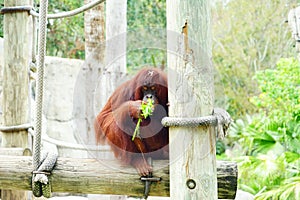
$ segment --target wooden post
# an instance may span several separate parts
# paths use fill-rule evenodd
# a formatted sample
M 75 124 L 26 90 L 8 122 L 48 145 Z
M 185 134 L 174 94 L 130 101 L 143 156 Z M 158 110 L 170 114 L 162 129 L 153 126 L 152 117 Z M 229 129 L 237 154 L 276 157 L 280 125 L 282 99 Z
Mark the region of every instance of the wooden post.
M 28 98 L 29 78 L 28 74 L 29 56 L 28 51 L 29 53 L 28 30 L 29 16 L 28 12 L 17 12 L 15 13 L 6 13 L 4 16 L 4 58 L 3 81 L 3 125 L 5 126 L 20 125 L 29 122 L 29 103 Z M 17 147 L 28 148 L 28 138 L 27 131 L 17 131 L 13 132 L 2 132 L 2 147 Z M 1 198 L 7 200 L 12 199 L 16 200 L 23 199 L 27 199 L 25 192 L 17 191 L 3 190 L 1 193 Z M 17 1 L 13 0 L 4 0 L 4 6 L 7 7 L 30 5 L 30 0 L 21 0 Z
M 210 0 L 167 0 L 167 23 L 168 39 L 167 43 L 168 57 L 169 103 L 170 101 L 169 114 L 170 117 L 181 117 L 185 118 L 211 115 L 213 110 L 213 77 L 211 61 L 211 51 Z M 217 180 L 215 146 L 216 142 L 213 127 L 186 128 L 178 127 L 174 128 L 170 127 L 170 195 L 171 199 L 199 199 L 214 200 L 218 199 L 217 192 Z

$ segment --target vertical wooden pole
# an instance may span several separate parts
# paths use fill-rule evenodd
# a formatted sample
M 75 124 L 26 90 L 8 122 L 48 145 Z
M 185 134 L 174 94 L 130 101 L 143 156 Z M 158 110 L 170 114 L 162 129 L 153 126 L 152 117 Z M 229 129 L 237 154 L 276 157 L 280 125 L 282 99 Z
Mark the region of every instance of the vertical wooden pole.
M 168 57 L 169 97 L 170 106 L 169 113 L 169 117 L 185 117 L 183 118 L 204 116 L 212 114 L 214 97 L 213 92 L 213 77 L 211 59 L 211 24 L 210 0 L 167 0 L 167 29 L 168 33 L 167 37 Z M 178 127 L 172 127 L 170 130 L 170 195 L 171 199 L 192 199 L 197 200 L 201 199 L 210 200 L 217 200 L 217 176 L 216 172 L 215 135 L 213 127 L 186 128 Z
M 28 71 L 29 59 L 29 55 L 28 30 L 29 16 L 28 12 L 17 12 L 17 13 L 4 14 L 4 58 L 3 81 L 3 125 L 7 126 L 24 124 L 29 122 L 29 97 L 28 93 L 29 83 Z M 17 131 L 15 132 L 10 132 L 2 133 L 2 147 L 28 147 L 28 138 L 27 131 Z M 23 199 L 27 199 L 25 192 L 5 190 L 1 192 L 1 198 L 7 200 L 12 199 L 16 200 Z M 13 0 L 4 0 L 4 6 L 7 7 L 30 5 L 30 0 L 21 0 L 17 1 Z

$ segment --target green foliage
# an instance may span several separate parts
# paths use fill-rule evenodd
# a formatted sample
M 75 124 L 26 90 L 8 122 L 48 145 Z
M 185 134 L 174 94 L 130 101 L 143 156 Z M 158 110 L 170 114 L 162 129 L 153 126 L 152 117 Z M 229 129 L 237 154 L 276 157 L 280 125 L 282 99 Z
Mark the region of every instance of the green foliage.
M 85 54 L 84 47 L 84 18 L 82 13 L 75 16 L 67 18 L 59 19 L 49 19 L 47 27 L 47 55 L 62 57 L 75 58 L 84 59 Z M 73 1 L 67 0 L 59 1 L 49 0 L 49 5 L 48 7 L 49 13 L 58 13 L 75 9 L 83 5 L 83 0 L 77 1 Z
M 299 110 L 300 100 L 300 83 L 299 79 L 300 71 L 300 63 L 294 59 L 281 59 L 278 63 L 275 69 L 269 69 L 257 72 L 255 76 L 261 92 L 258 96 L 254 96 L 251 101 L 260 112 L 256 116 L 248 117 L 244 120 L 237 120 L 233 125 L 231 129 L 230 137 L 233 147 L 240 157 L 237 159 L 239 164 L 240 187 L 253 193 L 259 193 L 256 199 L 298 199 L 294 196 L 299 195 L 299 191 L 300 161 L 300 114 Z
M 283 181 L 283 184 L 279 187 L 275 188 L 274 190 L 263 193 L 256 196 L 256 200 L 262 200 L 271 199 L 278 200 L 276 199 L 283 200 L 293 200 L 300 199 L 300 194 L 299 190 L 300 186 L 300 177 L 293 177 Z
M 228 110 L 234 118 L 238 118 L 256 112 L 257 108 L 248 99 L 257 93 L 257 83 L 252 78 L 256 71 L 274 67 L 277 60 L 282 57 L 288 57 L 292 55 L 294 50 L 292 47 L 294 42 L 290 35 L 290 29 L 285 22 L 288 11 L 292 8 L 295 1 L 287 0 L 278 1 L 268 0 L 259 0 L 255 1 L 243 0 L 231 0 L 225 5 L 221 3 L 224 1 L 218 1 L 213 12 L 214 21 L 213 26 L 213 59 L 215 66 L 221 77 L 220 81 L 216 83 L 216 87 L 222 87 L 226 96 L 216 100 L 226 102 L 221 106 Z
M 129 72 L 133 70 L 135 71 L 139 68 L 144 65 L 149 65 L 157 67 L 160 66 L 164 67 L 166 60 L 166 0 L 142 0 L 140 1 L 128 0 L 127 15 L 128 34 L 130 38 L 127 43 L 127 65 Z M 157 42 L 160 44 L 153 44 L 156 43 Z
M 294 59 L 281 59 L 278 63 L 276 69 L 272 70 L 269 69 L 261 72 L 258 72 L 255 77 L 259 84 L 259 88 L 261 89 L 261 94 L 251 99 L 251 100 L 260 110 L 264 115 L 268 117 L 269 122 L 267 123 L 269 131 L 276 132 L 280 135 L 276 138 L 279 138 L 281 142 L 292 144 L 286 147 L 289 151 L 295 152 L 300 154 L 300 101 L 300 65 L 298 61 Z
M 299 63 L 293 59 L 281 59 L 275 67 L 276 61 L 282 57 L 289 57 L 293 52 L 292 46 L 294 42 L 290 36 L 290 31 L 285 22 L 288 12 L 296 1 L 292 0 L 259 0 L 255 1 L 241 0 L 231 0 L 225 5 L 217 1 L 213 14 L 213 59 L 215 66 L 219 73 L 220 79 L 216 84 L 216 91 L 225 91 L 217 98 L 217 102 L 225 102 L 222 106 L 230 112 L 233 118 L 244 116 L 248 113 L 253 116 L 246 116 L 244 120 L 237 120 L 232 126 L 229 141 L 233 155 L 238 155 L 239 171 L 239 186 L 243 189 L 255 194 L 257 199 L 300 199 L 300 116 L 300 71 Z M 128 0 L 127 16 L 129 35 L 127 45 L 127 64 L 129 72 L 135 70 L 143 65 L 164 66 L 166 62 L 166 0 L 144 0 L 138 1 Z M 84 59 L 84 18 L 81 14 L 73 17 L 53 20 L 48 20 L 47 33 L 47 55 Z M 83 5 L 83 0 L 77 1 L 66 0 L 58 1 L 49 0 L 49 13 L 55 13 L 72 10 Z M 224 144 L 218 141 L 217 148 L 218 155 L 224 152 Z M 0 15 L 0 37 L 3 37 L 3 15 Z M 151 43 L 158 42 L 151 48 Z M 1 7 L 4 1 L 0 0 Z
M 59 19 L 49 19 L 47 26 L 47 55 L 54 56 L 74 58 L 84 59 L 84 20 L 83 13 L 75 16 L 67 18 Z M 65 0 L 59 1 L 49 0 L 48 5 L 48 13 L 58 13 L 75 9 L 83 5 L 83 0 L 77 1 Z M 3 37 L 3 15 L 0 15 L 0 37 Z M 39 11 L 39 1 L 34 1 L 36 10 Z M 5 1 L 0 0 L 0 4 L 3 5 Z
M 217 140 L 216 143 L 216 153 L 217 155 L 221 155 L 224 154 L 226 147 L 223 141 L 219 140 Z
M 134 29 L 138 30 L 142 28 L 149 27 L 157 27 L 162 28 L 166 27 L 166 1 L 164 0 L 143 0 L 139 1 L 131 0 L 126 1 L 128 6 L 127 11 L 128 9 L 127 18 L 127 23 L 130 28 L 130 29 Z
M 255 78 L 258 82 L 261 94 L 251 99 L 251 102 L 263 112 L 267 114 L 273 121 L 278 122 L 283 121 L 281 122 L 287 123 L 291 121 L 300 122 L 300 77 L 300 69 L 299 62 L 294 59 L 282 59 L 278 62 L 276 70 L 268 69 L 256 74 Z

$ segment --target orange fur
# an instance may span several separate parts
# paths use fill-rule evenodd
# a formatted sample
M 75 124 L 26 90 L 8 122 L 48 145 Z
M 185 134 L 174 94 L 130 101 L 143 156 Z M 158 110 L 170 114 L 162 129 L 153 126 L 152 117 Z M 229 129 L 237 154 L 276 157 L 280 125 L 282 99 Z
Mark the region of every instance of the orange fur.
M 94 124 L 97 144 L 103 144 L 106 142 L 110 145 L 115 156 L 120 159 L 123 163 L 130 164 L 136 167 L 141 174 L 144 175 L 151 171 L 151 167 L 147 167 L 139 162 L 143 162 L 140 157 L 149 156 L 156 158 L 165 158 L 166 153 L 169 140 L 168 135 L 168 128 L 161 126 L 161 119 L 167 115 L 168 111 L 168 98 L 167 77 L 161 70 L 153 68 L 145 68 L 140 71 L 130 80 L 119 86 L 111 96 L 101 112 L 97 116 Z M 154 106 L 154 110 L 150 118 L 142 121 L 140 131 L 141 141 L 138 146 L 132 141 L 132 137 L 136 124 L 138 118 L 140 114 L 140 106 L 143 99 L 143 94 L 142 89 L 144 85 L 155 85 L 155 95 L 158 101 Z

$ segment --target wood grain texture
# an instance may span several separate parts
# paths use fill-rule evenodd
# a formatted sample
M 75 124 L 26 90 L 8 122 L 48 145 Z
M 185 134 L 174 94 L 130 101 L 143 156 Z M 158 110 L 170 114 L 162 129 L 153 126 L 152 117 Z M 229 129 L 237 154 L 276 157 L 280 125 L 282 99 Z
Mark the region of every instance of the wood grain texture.
M 185 118 L 212 115 L 214 98 L 213 83 L 213 77 L 211 59 L 211 54 L 210 9 L 210 0 L 204 0 L 195 1 L 191 0 L 167 0 L 167 23 L 168 39 L 167 43 L 168 51 L 168 69 L 169 103 L 170 101 L 169 114 L 170 117 L 180 117 Z M 215 147 L 216 141 L 213 127 L 200 127 L 194 128 L 174 127 L 170 127 L 169 131 L 170 139 L 170 181 L 171 185 L 170 192 L 171 199 L 197 199 L 213 200 L 217 199 L 217 180 Z M 187 183 L 193 181 L 196 186 L 191 189 Z
M 134 168 L 121 166 L 115 161 L 89 159 L 59 158 L 50 178 L 52 192 L 90 193 L 95 194 L 112 194 L 134 196 L 142 196 L 144 191 L 144 183 L 140 181 L 140 178 Z M 32 157 L 26 156 L 0 156 L 0 188 L 24 190 L 31 190 L 32 161 Z M 218 183 L 219 198 L 234 199 L 237 183 L 237 164 L 232 162 L 219 161 L 217 162 L 218 170 Z M 153 196 L 169 196 L 169 169 L 167 160 L 154 161 L 154 176 L 163 178 L 160 182 L 151 184 L 150 195 Z
M 8 13 L 4 15 L 4 57 L 3 80 L 3 93 L 2 100 L 3 122 L 3 126 L 13 126 L 28 123 L 29 117 L 29 97 L 28 92 L 29 86 L 29 75 L 28 71 L 30 47 L 29 44 L 29 21 L 30 17 L 28 12 L 20 12 L 16 13 Z M 20 147 L 24 148 L 28 147 L 28 140 L 27 131 L 16 131 L 12 132 L 2 132 L 2 147 Z M 1 193 L 1 199 L 12 199 L 19 200 L 27 199 L 26 194 L 22 191 L 13 191 L 3 190 Z M 8 7 L 30 5 L 31 1 L 27 0 L 22 0 L 18 1 L 12 0 L 4 0 L 4 6 Z

